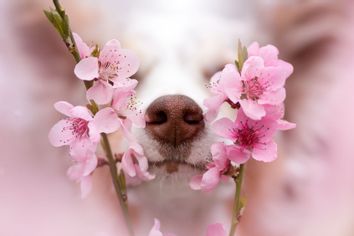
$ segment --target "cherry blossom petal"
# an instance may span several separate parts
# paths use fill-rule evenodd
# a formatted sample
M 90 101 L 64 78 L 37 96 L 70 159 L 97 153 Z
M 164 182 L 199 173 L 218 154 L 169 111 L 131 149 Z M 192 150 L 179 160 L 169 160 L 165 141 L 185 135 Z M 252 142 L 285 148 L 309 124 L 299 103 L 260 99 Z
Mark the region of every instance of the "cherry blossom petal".
M 114 80 L 114 83 L 113 87 L 117 89 L 118 92 L 130 92 L 134 90 L 138 83 L 138 81 L 134 79 L 126 78 L 122 77 L 124 78 L 118 78 Z
M 207 231 L 206 236 L 225 236 L 227 235 L 225 230 L 223 226 L 224 225 L 222 225 L 218 223 L 216 224 L 209 225 L 207 228 Z
M 204 175 L 197 175 L 193 177 L 192 178 L 189 184 L 190 188 L 194 190 L 200 190 L 201 188 L 201 184 L 203 176 Z
M 222 77 L 222 71 L 218 71 L 220 72 L 217 72 L 211 77 L 210 82 L 210 91 L 214 94 L 216 94 L 223 93 L 221 89 L 220 90 L 220 85 L 219 83 Z
M 145 116 L 143 112 L 139 110 L 129 110 L 129 109 L 124 112 L 125 117 L 126 115 L 128 119 L 132 121 L 135 126 L 139 128 L 144 128 L 146 125 Z
M 93 153 L 90 154 L 86 156 L 74 157 L 73 156 L 73 160 L 77 163 L 68 169 L 67 174 L 71 180 L 79 180 L 83 177 L 89 175 L 96 169 L 98 161 L 96 155 Z
M 133 75 L 137 72 L 140 65 L 139 59 L 138 58 L 135 53 L 134 53 L 130 50 L 126 49 L 122 49 L 119 51 L 118 60 L 120 61 L 120 65 L 118 68 L 118 77 L 119 79 L 123 78 L 127 78 L 132 76 Z
M 84 120 L 89 121 L 93 120 L 93 116 L 91 112 L 89 111 L 87 107 L 81 106 L 76 106 L 71 110 L 72 116 L 73 117 L 80 118 Z
M 219 183 L 220 179 L 220 171 L 217 169 L 219 168 L 213 167 L 215 168 L 211 168 L 204 173 L 202 178 L 201 185 L 201 189 L 205 191 L 209 191 L 213 189 Z
M 264 107 L 266 111 L 267 115 L 266 118 L 274 121 L 279 119 L 283 118 L 285 112 L 284 107 L 284 103 L 282 103 L 280 104 L 275 106 L 273 105 L 265 105 Z
M 77 33 L 73 32 L 73 36 L 78 50 L 81 58 L 89 57 L 90 56 L 92 51 L 89 47 L 81 38 Z
M 98 60 L 96 57 L 90 57 L 82 59 L 75 67 L 74 70 L 75 75 L 79 78 L 79 79 L 87 81 L 90 81 L 94 79 L 99 77 L 99 73 Z
M 99 133 L 111 133 L 117 131 L 120 126 L 120 121 L 119 123 L 118 117 L 116 113 L 112 108 L 108 107 L 102 109 L 98 112 L 96 114 L 93 120 L 93 124 L 94 124 L 96 128 Z
M 243 164 L 247 162 L 250 158 L 251 157 L 250 153 L 245 150 L 241 150 L 239 147 L 232 145 L 228 145 L 226 149 L 227 155 L 228 158 L 232 161 L 238 164 Z
M 121 46 L 119 41 L 115 39 L 112 39 L 105 44 L 100 53 L 99 60 L 102 63 L 100 64 L 105 64 L 108 62 L 110 63 L 114 61 L 117 61 L 118 57 L 118 54 L 120 50 Z
M 89 132 L 89 137 L 90 141 L 94 143 L 98 143 L 100 140 L 100 133 L 97 129 L 94 123 L 93 122 L 89 122 L 88 124 Z
M 144 170 L 143 170 L 136 164 L 135 163 L 136 174 L 139 179 L 144 181 L 148 181 L 154 179 L 155 177 L 155 175 L 150 174 L 148 171 Z
M 223 91 L 227 96 L 233 103 L 237 103 L 240 98 L 242 89 L 242 84 L 240 76 L 234 65 L 227 65 L 223 71 L 222 74 L 222 78 L 220 81 L 220 85 L 223 89 Z
M 292 129 L 296 127 L 296 124 L 291 122 L 289 122 L 285 120 L 278 120 L 277 123 L 277 128 L 280 130 L 287 130 Z
M 137 153 L 135 156 L 137 161 L 138 161 L 138 163 L 140 170 L 145 171 L 148 169 L 148 162 L 147 158 L 143 155 Z M 143 152 L 142 149 L 141 152 Z
M 143 156 L 144 154 L 142 146 L 134 140 L 134 142 L 131 142 L 129 148 L 131 149 L 140 156 Z
M 259 56 L 263 58 L 264 61 L 266 66 L 276 65 L 274 64 L 276 64 L 278 60 L 278 56 L 279 52 L 277 48 L 275 46 L 271 45 L 267 45 L 265 46 L 260 48 L 259 51 Z
M 250 118 L 254 120 L 259 120 L 263 117 L 264 117 L 266 113 L 264 107 L 256 102 L 256 101 L 244 99 L 243 99 L 239 101 L 242 108 L 245 114 Z
M 219 135 L 219 136 L 231 139 L 234 139 L 235 137 L 233 130 L 233 126 L 234 128 L 235 126 L 234 122 L 227 118 L 221 118 L 213 123 L 212 126 L 212 130 L 213 130 L 215 134 Z
M 87 195 L 91 192 L 92 186 L 92 181 L 91 176 L 87 176 L 83 177 L 80 181 L 81 197 L 82 199 L 86 197 L 87 197 Z
M 136 176 L 136 172 L 134 163 L 132 159 L 132 155 L 131 150 L 127 150 L 123 155 L 121 163 L 122 167 L 122 168 L 126 174 L 127 173 L 130 177 L 134 177 Z
M 293 73 L 294 69 L 294 67 L 289 63 L 282 60 L 278 60 L 277 66 L 281 69 L 281 75 L 283 78 L 287 78 Z
M 54 104 L 55 109 L 59 112 L 69 117 L 71 117 L 71 109 L 75 107 L 71 104 L 65 101 L 59 101 Z
M 79 181 L 80 179 L 83 175 L 83 171 L 84 167 L 81 163 L 78 163 L 70 167 L 69 168 L 67 171 L 67 176 L 72 180 Z
M 275 91 L 269 91 L 263 94 L 259 100 L 258 98 L 258 104 L 262 104 L 261 105 L 265 104 L 276 105 L 281 103 L 285 100 L 286 94 L 285 88 L 281 88 Z
M 225 78 L 232 79 L 239 79 L 240 77 L 239 73 L 235 65 L 233 64 L 226 64 L 224 68 L 221 73 L 223 74 L 221 76 L 224 80 Z
M 86 95 L 87 98 L 90 102 L 90 100 L 94 100 L 97 104 L 101 105 L 109 103 L 112 99 L 113 93 L 113 88 L 105 82 L 100 80 L 95 82 L 94 82 L 93 86 L 87 90 Z
M 123 119 L 125 120 L 120 120 L 123 133 L 124 137 L 128 140 L 128 143 L 132 146 L 130 147 L 136 148 L 135 151 L 140 150 L 133 144 L 136 144 L 137 143 L 136 138 L 132 135 L 131 131 L 132 123 L 129 119 Z
M 131 96 L 135 94 L 135 92 L 134 90 L 128 91 L 118 91 L 118 89 L 117 89 L 114 91 L 112 103 L 112 107 L 119 112 L 121 112 L 125 109 L 126 109 L 129 103 L 129 100 Z
M 213 162 L 211 163 L 215 164 L 215 168 L 216 166 L 219 170 L 223 170 L 226 169 L 228 165 L 228 161 L 226 151 L 226 146 L 224 143 L 220 143 L 220 142 L 218 143 L 214 143 L 211 147 L 211 152 L 213 160 Z
M 72 126 L 72 122 L 68 119 L 63 119 L 56 123 L 51 129 L 48 136 L 50 142 L 54 147 L 58 147 L 72 143 L 75 138 L 71 128 Z
M 75 156 L 85 156 L 90 155 L 94 152 L 95 152 L 97 147 L 97 143 L 92 142 L 89 138 L 90 137 L 85 137 L 87 138 L 76 139 L 71 143 L 70 148 L 70 155 Z
M 204 100 L 204 105 L 208 108 L 207 112 L 204 117 L 205 117 L 206 121 L 210 122 L 211 121 L 215 119 L 223 102 L 225 101 L 226 97 L 226 96 L 222 94 L 218 94 L 220 95 L 213 96 Z
M 255 56 L 259 56 L 259 47 L 260 49 L 258 42 L 254 42 L 249 45 L 251 46 L 248 46 L 247 51 L 248 53 L 248 57 Z
M 270 162 L 274 161 L 277 157 L 277 144 L 273 141 L 270 142 L 265 144 L 260 144 L 254 148 L 252 152 L 252 156 L 255 160 L 260 161 L 266 162 Z
M 91 156 L 87 157 L 86 162 L 85 160 L 84 167 L 83 176 L 87 176 L 91 174 L 96 168 L 98 163 L 98 160 L 96 156 L 94 155 L 89 155 Z
M 154 223 L 153 227 L 150 231 L 148 236 L 163 236 L 163 235 L 160 230 L 160 221 L 158 219 L 154 219 Z
M 243 79 L 252 79 L 256 77 L 260 77 L 260 74 L 262 70 L 264 67 L 264 62 L 262 58 L 261 57 L 251 56 L 253 57 L 249 57 L 245 62 L 243 66 L 241 74 Z
M 223 157 L 225 153 L 225 144 L 220 142 L 216 143 L 214 143 L 211 147 L 211 152 L 213 159 L 214 160 L 218 160 L 223 159 Z

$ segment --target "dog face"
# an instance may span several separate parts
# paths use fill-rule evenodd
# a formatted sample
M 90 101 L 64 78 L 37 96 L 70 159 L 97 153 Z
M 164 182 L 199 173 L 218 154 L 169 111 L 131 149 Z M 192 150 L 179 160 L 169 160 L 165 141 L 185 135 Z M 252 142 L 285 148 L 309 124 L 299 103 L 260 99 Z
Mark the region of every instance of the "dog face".
M 134 12 L 128 16 L 129 25 L 124 35 L 129 47 L 135 49 L 140 55 L 142 63 L 140 71 L 136 78 L 141 81 L 138 90 L 138 97 L 143 103 L 143 107 L 146 112 L 147 126 L 145 130 L 137 130 L 136 135 L 143 146 L 153 172 L 160 174 L 176 175 L 180 172 L 186 177 L 186 172 L 193 174 L 203 167 L 210 157 L 210 146 L 215 140 L 209 129 L 209 125 L 203 118 L 204 109 L 203 100 L 209 95 L 206 86 L 210 77 L 227 62 L 232 62 L 236 54 L 236 40 L 242 35 L 248 35 L 251 28 L 240 19 L 238 14 L 224 14 L 235 4 L 230 1 L 225 4 L 229 6 L 217 7 L 217 1 L 198 1 L 192 4 L 186 0 L 167 4 L 163 1 L 154 1 L 148 6 L 134 8 Z M 140 6 L 136 2 L 133 6 Z
M 145 154 L 149 161 L 149 171 L 156 175 L 155 179 L 130 189 L 130 204 L 139 208 L 140 221 L 136 224 L 143 234 L 151 225 L 151 218 L 155 217 L 159 218 L 164 226 L 179 235 L 201 235 L 209 222 L 223 222 L 226 226 L 228 222 L 224 204 L 229 195 L 222 194 L 224 199 L 219 199 L 216 192 L 208 195 L 190 189 L 189 182 L 192 176 L 199 174 L 210 159 L 210 146 L 217 139 L 210 130 L 209 123 L 204 120 L 203 115 L 206 111 L 202 101 L 210 95 L 207 87 L 210 77 L 227 63 L 233 62 L 235 58 L 237 39 L 242 37 L 247 42 L 244 36 L 251 37 L 252 25 L 239 14 L 234 6 L 241 2 L 226 1 L 222 7 L 215 1 L 180 1 L 172 3 L 156 0 L 140 8 L 136 2 L 131 3 L 136 7 L 131 15 L 127 14 L 127 21 L 129 25 L 122 36 L 124 46 L 133 49 L 138 53 L 141 60 L 141 66 L 136 78 L 139 82 L 137 97 L 141 100 L 145 111 L 147 124 L 145 129 L 137 129 L 133 131 L 144 149 Z M 189 225 L 185 228 L 177 228 L 178 224 Z M 191 222 L 196 223 L 202 227 L 194 227 Z M 224 109 L 223 115 L 227 114 L 228 110 Z

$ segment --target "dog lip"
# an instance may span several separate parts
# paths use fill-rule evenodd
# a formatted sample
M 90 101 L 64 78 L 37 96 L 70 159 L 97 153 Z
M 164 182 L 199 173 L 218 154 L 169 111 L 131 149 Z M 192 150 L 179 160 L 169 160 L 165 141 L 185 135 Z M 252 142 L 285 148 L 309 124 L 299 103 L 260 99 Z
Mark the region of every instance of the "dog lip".
M 159 167 L 166 166 L 168 169 L 170 165 L 171 166 L 176 166 L 177 169 L 179 165 L 183 165 L 188 166 L 194 169 L 200 170 L 201 171 L 205 171 L 206 167 L 206 165 L 202 163 L 198 163 L 194 164 L 188 162 L 184 160 L 164 160 L 160 161 L 149 161 L 149 166 L 152 167 Z M 174 172 L 173 170 L 172 172 Z

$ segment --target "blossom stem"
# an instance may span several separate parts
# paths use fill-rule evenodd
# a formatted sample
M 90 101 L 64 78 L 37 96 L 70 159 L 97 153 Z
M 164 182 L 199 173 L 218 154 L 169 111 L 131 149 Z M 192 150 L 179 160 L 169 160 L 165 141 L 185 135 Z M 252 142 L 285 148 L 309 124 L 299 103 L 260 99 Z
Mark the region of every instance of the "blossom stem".
M 237 227 L 241 216 L 241 211 L 243 207 L 243 205 L 241 199 L 241 191 L 243 179 L 244 171 L 244 164 L 241 164 L 239 168 L 239 171 L 237 175 L 233 177 L 236 187 L 234 200 L 233 207 L 232 215 L 231 226 L 229 234 L 229 236 L 234 236 L 236 232 Z
M 127 226 L 129 231 L 129 235 L 133 236 L 134 235 L 130 219 L 128 210 L 127 199 L 125 181 L 124 172 L 123 174 L 122 170 L 118 176 L 117 166 L 116 168 L 116 162 L 114 158 L 107 135 L 104 133 L 101 134 L 102 140 L 102 145 L 107 157 L 110 171 L 115 190 L 119 200 Z
M 118 174 L 116 164 L 108 138 L 106 134 L 102 132 L 101 136 L 102 140 L 102 145 L 108 160 L 108 163 L 113 184 L 121 207 L 123 212 L 124 218 L 126 222 L 130 236 L 134 236 L 133 230 L 129 216 L 127 201 L 126 187 L 125 178 L 123 171 Z M 44 12 L 48 19 L 54 26 L 61 36 L 67 48 L 74 58 L 77 63 L 81 60 L 79 52 L 71 30 L 70 28 L 69 19 L 64 10 L 60 4 L 59 0 L 52 0 L 56 10 L 45 11 Z M 88 107 L 94 115 L 98 112 L 99 108 L 97 104 L 91 99 L 89 106 Z M 85 87 L 87 91 L 92 85 L 92 81 L 84 81 Z
M 61 6 L 59 0 L 53 0 L 56 12 L 59 14 L 62 19 L 63 23 L 63 27 L 67 33 L 68 34 L 61 38 L 63 39 L 63 40 L 70 53 L 72 54 L 76 62 L 78 62 L 81 60 L 79 52 L 77 48 L 76 43 L 74 39 L 73 34 L 70 28 L 69 19 L 65 12 L 64 8 Z M 86 89 L 88 89 L 92 86 L 92 82 L 90 81 L 84 81 L 84 82 Z

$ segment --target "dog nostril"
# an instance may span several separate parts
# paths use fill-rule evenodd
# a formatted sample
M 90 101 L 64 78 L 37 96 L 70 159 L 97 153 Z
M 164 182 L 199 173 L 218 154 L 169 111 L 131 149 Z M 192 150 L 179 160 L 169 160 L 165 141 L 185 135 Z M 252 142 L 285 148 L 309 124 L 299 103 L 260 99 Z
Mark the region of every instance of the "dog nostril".
M 167 115 L 164 111 L 160 110 L 159 110 L 152 113 L 148 114 L 148 118 L 147 123 L 150 125 L 160 125 L 166 122 L 167 122 Z
M 202 121 L 203 123 L 203 116 L 201 112 L 186 112 L 183 117 L 184 122 L 186 122 L 188 124 L 193 125 L 197 125 L 201 123 Z
M 191 98 L 181 95 L 167 95 L 158 98 L 150 104 L 146 112 L 146 129 L 153 138 L 161 143 L 165 143 L 175 146 L 191 140 L 199 134 L 204 128 L 204 122 L 202 110 Z

